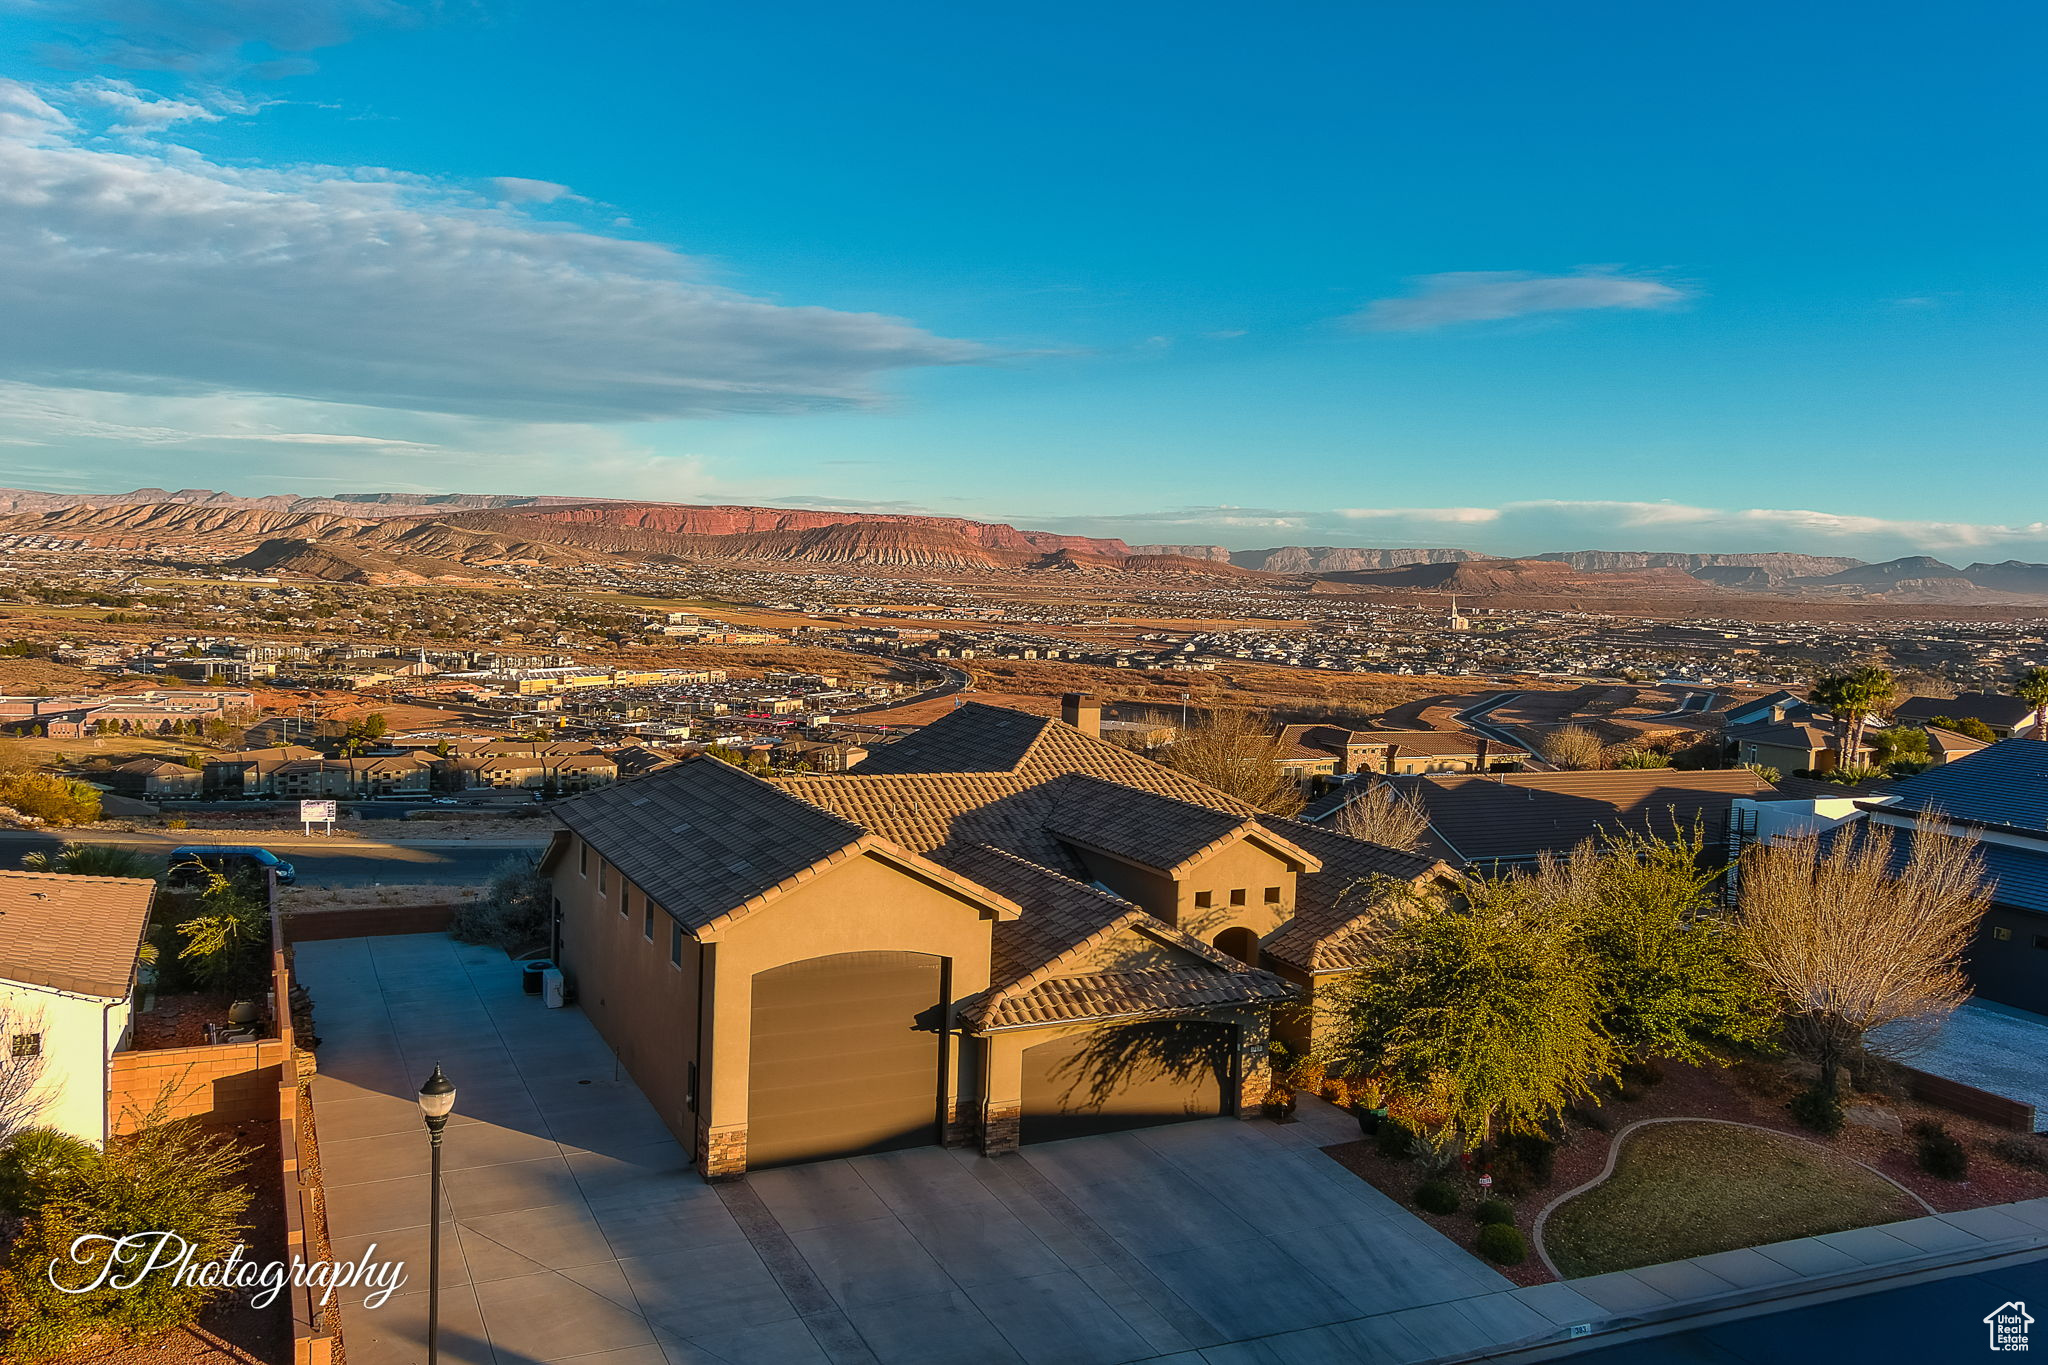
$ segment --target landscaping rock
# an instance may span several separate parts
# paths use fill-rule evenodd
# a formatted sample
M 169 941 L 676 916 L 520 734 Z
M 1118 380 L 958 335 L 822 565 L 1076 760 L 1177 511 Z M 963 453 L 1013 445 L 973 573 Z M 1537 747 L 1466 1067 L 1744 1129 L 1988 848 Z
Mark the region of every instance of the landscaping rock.
M 1878 1106 L 1860 1105 L 1848 1109 L 1845 1116 L 1848 1123 L 1855 1126 L 1896 1134 L 1904 1134 L 1903 1120 L 1896 1111 Z

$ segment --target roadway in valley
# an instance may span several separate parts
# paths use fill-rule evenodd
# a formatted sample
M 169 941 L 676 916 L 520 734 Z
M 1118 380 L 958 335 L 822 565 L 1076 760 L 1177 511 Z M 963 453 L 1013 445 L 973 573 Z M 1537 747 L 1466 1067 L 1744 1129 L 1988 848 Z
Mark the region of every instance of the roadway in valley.
M 328 837 L 281 833 L 239 842 L 258 843 L 294 865 L 300 886 L 354 887 L 387 884 L 481 884 L 507 856 L 539 856 L 546 839 L 394 840 L 368 838 L 356 832 Z M 108 844 L 130 847 L 165 860 L 178 847 L 215 841 L 203 831 L 142 833 L 89 831 L 0 831 L 0 867 L 19 869 L 28 853 L 54 851 L 66 842 Z

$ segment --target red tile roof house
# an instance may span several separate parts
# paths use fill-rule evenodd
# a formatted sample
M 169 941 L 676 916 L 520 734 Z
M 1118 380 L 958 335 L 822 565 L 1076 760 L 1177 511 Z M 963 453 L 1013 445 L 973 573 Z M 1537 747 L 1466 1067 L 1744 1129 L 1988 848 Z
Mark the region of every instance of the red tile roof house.
M 1477 771 L 1521 763 L 1530 756 L 1527 751 L 1463 731 L 1411 730 L 1354 730 L 1329 724 L 1293 724 L 1282 727 L 1280 738 L 1290 749 L 1282 763 L 1301 777 Z
M 139 952 L 156 884 L 149 880 L 0 870 L 0 1066 L 36 1071 L 29 1122 L 54 1127 L 99 1145 L 107 1139 L 110 1058 L 127 1042 Z
M 555 807 L 564 825 L 545 858 L 556 901 L 557 955 L 589 1016 L 710 1179 L 761 1167 L 939 1142 L 1001 1153 L 1023 1142 L 1257 1109 L 1268 1090 L 1267 1042 L 1276 1017 L 1298 1036 L 1308 1026 L 1296 1007 L 1324 974 L 1356 968 L 1386 912 L 1378 879 L 1429 883 L 1448 874 L 1442 864 L 1264 813 L 1098 737 L 1099 709 L 1069 697 L 1062 720 L 973 703 L 874 753 L 848 773 L 760 778 L 706 757 L 570 799 Z

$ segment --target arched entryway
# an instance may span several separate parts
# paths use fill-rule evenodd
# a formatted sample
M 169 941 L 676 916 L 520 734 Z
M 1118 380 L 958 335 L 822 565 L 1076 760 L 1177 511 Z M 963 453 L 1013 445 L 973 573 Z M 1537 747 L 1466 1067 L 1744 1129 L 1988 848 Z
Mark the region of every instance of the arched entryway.
M 831 1158 L 928 1144 L 940 1141 L 941 1037 L 933 1022 L 944 1001 L 944 960 L 910 952 L 864 952 L 809 959 L 758 974 L 753 979 L 749 1081 L 747 1163 L 750 1168 Z
M 1212 941 L 1212 946 L 1229 956 L 1248 965 L 1257 966 L 1260 954 L 1260 943 L 1258 935 L 1251 929 L 1243 927 L 1230 927 L 1219 932 Z

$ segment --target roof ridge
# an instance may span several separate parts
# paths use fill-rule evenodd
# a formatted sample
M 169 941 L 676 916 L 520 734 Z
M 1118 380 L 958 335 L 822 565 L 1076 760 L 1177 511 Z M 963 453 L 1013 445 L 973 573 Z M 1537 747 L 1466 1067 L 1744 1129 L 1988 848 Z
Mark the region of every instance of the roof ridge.
M 19 879 L 54 880 L 67 884 L 110 883 L 121 885 L 156 885 L 155 879 L 144 877 L 119 877 L 100 874 L 84 874 L 26 869 L 0 869 L 0 877 Z

